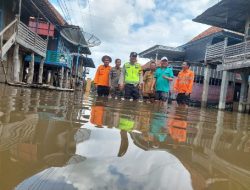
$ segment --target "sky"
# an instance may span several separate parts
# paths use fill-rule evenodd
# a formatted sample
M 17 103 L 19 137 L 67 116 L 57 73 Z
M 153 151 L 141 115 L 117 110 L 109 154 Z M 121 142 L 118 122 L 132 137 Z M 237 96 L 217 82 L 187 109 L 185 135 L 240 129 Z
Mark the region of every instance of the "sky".
M 113 61 L 110 66 L 114 66 L 114 61 L 116 58 L 120 58 L 123 64 L 129 60 L 129 52 L 134 51 L 139 53 L 155 45 L 163 45 L 175 47 L 183 44 L 189 41 L 194 37 L 209 27 L 209 26 L 202 24 L 193 22 L 192 19 L 194 18 L 219 1 L 220 0 L 49 0 L 64 17 L 65 17 L 61 9 L 62 5 L 66 5 L 70 19 L 65 18 L 67 22 L 82 27 L 84 31 L 93 34 L 101 40 L 101 45 L 90 48 L 92 53 L 90 57 L 92 58 L 96 66 L 102 64 L 101 59 L 103 55 L 108 55 L 112 57 Z M 90 73 L 88 77 L 93 78 L 96 69 L 90 69 Z M 139 63 L 143 64 L 149 60 L 138 59 Z M 58 2 L 62 3 L 61 8 Z

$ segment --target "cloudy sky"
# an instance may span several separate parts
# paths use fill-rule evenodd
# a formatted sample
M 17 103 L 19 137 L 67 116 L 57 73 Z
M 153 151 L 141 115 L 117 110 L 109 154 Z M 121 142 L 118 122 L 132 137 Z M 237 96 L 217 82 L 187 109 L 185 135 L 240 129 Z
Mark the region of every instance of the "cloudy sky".
M 121 58 L 123 63 L 127 61 L 130 52 L 133 51 L 140 52 L 156 44 L 176 47 L 185 43 L 204 30 L 209 26 L 193 22 L 192 19 L 194 18 L 205 10 L 219 1 L 220 0 L 50 0 L 60 13 L 64 15 L 61 8 L 66 5 L 70 19 L 65 19 L 70 23 L 81 26 L 86 32 L 92 33 L 102 41 L 101 45 L 90 49 L 92 53 L 91 57 L 94 61 L 97 67 L 101 62 L 101 57 L 106 54 L 110 55 L 113 59 L 117 58 Z M 92 78 L 95 71 L 93 68 L 90 73 L 90 77 Z M 145 62 L 145 60 L 140 60 L 141 64 Z

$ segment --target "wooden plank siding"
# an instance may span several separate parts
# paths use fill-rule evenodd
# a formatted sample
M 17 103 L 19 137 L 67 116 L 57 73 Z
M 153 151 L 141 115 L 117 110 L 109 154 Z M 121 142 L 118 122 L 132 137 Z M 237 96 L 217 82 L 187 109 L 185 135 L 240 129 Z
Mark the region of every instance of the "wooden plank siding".
M 20 22 L 18 25 L 18 32 L 16 40 L 17 42 L 18 43 L 26 48 L 31 50 L 43 57 L 47 56 L 46 55 L 47 45 L 47 41 L 42 38 L 38 35 L 30 30 L 24 23 Z

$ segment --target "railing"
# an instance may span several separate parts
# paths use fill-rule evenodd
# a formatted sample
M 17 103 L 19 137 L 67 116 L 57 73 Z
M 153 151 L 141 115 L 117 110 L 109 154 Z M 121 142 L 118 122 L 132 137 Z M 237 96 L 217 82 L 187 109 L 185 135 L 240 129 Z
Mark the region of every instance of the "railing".
M 2 60 L 4 56 L 13 44 L 15 42 L 16 34 L 17 19 L 16 19 L 13 21 L 0 32 L 0 59 Z
M 250 42 L 248 41 L 246 42 L 245 42 L 237 44 L 231 46 L 227 46 L 225 50 L 225 58 L 224 63 L 234 62 L 236 61 L 245 60 L 250 54 Z
M 16 39 L 18 43 L 27 48 L 44 57 L 46 56 L 47 44 L 47 40 L 45 40 L 42 38 L 37 34 L 30 30 L 25 24 L 20 21 L 18 25 L 17 39 L 16 37 Z
M 45 62 L 48 63 L 60 65 L 62 65 L 66 66 L 70 68 L 71 67 L 72 57 L 71 58 L 70 54 L 57 52 L 57 51 L 48 50 L 46 54 L 46 58 Z
M 218 58 L 222 58 L 224 53 L 224 43 L 225 45 L 224 40 L 223 42 L 215 43 L 217 44 L 207 46 L 206 53 L 206 60 L 212 60 Z
M 228 46 L 225 47 L 225 45 L 224 41 L 213 45 L 208 46 L 206 52 L 206 60 L 209 61 L 213 60 L 217 58 L 221 59 L 221 61 L 222 61 L 224 57 L 224 64 L 243 60 L 248 59 L 250 58 L 250 41 L 239 43 L 234 45 Z

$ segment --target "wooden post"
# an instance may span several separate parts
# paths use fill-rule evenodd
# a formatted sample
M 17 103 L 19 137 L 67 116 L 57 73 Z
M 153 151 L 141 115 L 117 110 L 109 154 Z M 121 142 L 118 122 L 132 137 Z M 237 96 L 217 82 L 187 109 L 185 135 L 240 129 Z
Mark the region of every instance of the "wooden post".
M 27 83 L 30 84 L 34 83 L 33 82 L 34 70 L 34 52 L 32 52 L 31 56 L 31 60 L 29 64 L 29 70 Z
M 43 69 L 45 58 L 42 58 L 39 66 L 39 72 L 38 83 L 41 84 L 42 84 L 43 74 Z
M 60 88 L 62 88 L 64 75 L 64 68 L 63 65 L 60 71 L 59 85 Z
M 47 82 L 45 83 L 50 84 L 51 78 L 51 70 L 48 70 L 47 81 Z
M 67 88 L 68 88 L 68 69 L 66 67 L 65 76 L 65 83 L 64 87 Z
M 248 77 L 248 86 L 247 99 L 247 103 L 246 110 L 248 114 L 250 110 L 250 82 Z
M 88 78 L 86 83 L 86 87 L 85 92 L 90 92 L 91 88 L 91 80 L 92 79 Z
M 12 78 L 14 78 L 14 82 L 18 82 L 20 81 L 19 79 L 20 75 L 19 77 L 20 71 L 20 67 L 19 52 L 19 44 L 15 44 L 13 56 L 13 60 L 14 74 L 13 72 L 14 77 Z

